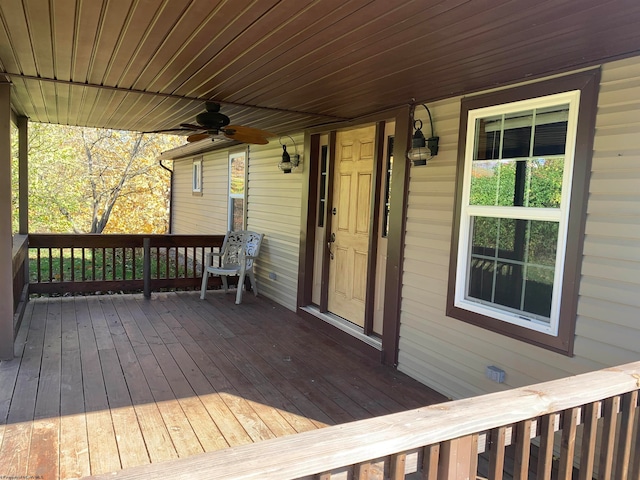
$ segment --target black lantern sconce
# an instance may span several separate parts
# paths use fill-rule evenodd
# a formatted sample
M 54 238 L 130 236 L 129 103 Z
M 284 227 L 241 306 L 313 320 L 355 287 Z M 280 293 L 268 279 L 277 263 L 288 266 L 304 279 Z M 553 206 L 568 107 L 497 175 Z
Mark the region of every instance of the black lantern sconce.
M 427 165 L 427 161 L 437 155 L 439 147 L 439 137 L 434 135 L 434 131 L 432 117 L 430 111 L 426 105 L 422 104 L 429 116 L 431 131 L 431 136 L 427 139 L 422 132 L 422 128 L 423 124 L 421 120 L 414 120 L 414 127 L 415 131 L 412 140 L 412 147 L 408 154 L 408 158 L 412 161 L 414 166 L 423 166 Z
M 290 154 L 287 150 L 287 146 L 282 141 L 282 137 L 280 137 L 280 143 L 283 149 L 282 157 L 282 161 L 277 165 L 285 174 L 290 173 L 299 166 L 300 162 L 300 156 L 297 152 L 297 146 L 295 142 L 291 136 L 286 135 L 292 142 L 294 146 L 295 153 Z

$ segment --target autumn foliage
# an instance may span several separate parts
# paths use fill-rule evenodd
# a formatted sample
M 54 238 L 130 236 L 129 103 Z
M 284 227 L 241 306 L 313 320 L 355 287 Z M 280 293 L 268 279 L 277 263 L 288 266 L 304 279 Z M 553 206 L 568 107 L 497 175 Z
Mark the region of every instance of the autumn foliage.
M 29 231 L 35 233 L 166 233 L 168 229 L 170 174 L 160 166 L 157 159 L 161 152 L 182 144 L 184 140 L 178 137 L 165 135 L 144 135 L 132 132 L 31 123 L 29 127 Z M 17 228 L 18 166 L 15 158 L 13 171 L 14 228 Z M 15 156 L 17 158 L 17 135 L 13 135 Z

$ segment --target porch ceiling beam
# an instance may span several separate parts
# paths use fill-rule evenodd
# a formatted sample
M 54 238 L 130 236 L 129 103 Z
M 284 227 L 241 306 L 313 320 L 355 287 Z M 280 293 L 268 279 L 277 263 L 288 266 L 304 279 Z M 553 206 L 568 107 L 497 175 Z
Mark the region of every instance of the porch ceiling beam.
M 0 360 L 13 360 L 13 343 L 14 339 L 13 322 L 13 274 L 12 251 L 12 231 L 11 218 L 12 214 L 11 201 L 11 83 L 0 83 Z
M 298 110 L 291 110 L 273 107 L 269 107 L 219 100 L 213 98 L 195 97 L 159 92 L 154 92 L 137 89 L 124 88 L 113 86 L 95 84 L 51 78 L 12 73 L 2 73 L 9 78 L 17 78 L 29 81 L 45 82 L 57 84 L 89 88 L 119 92 L 124 93 L 129 93 L 180 100 L 204 102 L 207 101 L 214 101 L 223 105 L 256 109 L 273 112 L 311 116 L 334 121 L 343 121 L 350 120 L 349 118 Z

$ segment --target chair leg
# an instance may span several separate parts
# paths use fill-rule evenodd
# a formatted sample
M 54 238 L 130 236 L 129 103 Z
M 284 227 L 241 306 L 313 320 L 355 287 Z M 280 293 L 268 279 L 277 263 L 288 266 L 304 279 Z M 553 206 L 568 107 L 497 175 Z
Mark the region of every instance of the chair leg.
M 253 291 L 255 296 L 257 297 L 258 293 L 257 283 L 254 275 L 253 270 L 252 270 L 248 272 L 248 273 Z
M 245 276 L 242 272 L 239 276 L 238 281 L 236 298 L 236 302 L 235 303 L 239 305 L 241 303 L 242 299 L 242 294 L 244 283 Z
M 226 275 L 220 275 L 221 281 L 222 282 L 225 293 L 229 290 L 228 289 L 227 279 Z
M 203 271 L 203 275 L 201 289 L 200 299 L 203 300 L 205 299 L 208 281 L 208 278 L 209 274 L 206 269 Z

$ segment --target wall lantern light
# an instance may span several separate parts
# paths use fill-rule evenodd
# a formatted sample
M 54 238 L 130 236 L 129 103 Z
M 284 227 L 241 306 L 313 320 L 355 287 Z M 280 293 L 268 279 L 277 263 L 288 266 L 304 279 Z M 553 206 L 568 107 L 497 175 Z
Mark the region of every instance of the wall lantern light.
M 408 154 L 408 158 L 412 161 L 414 166 L 422 166 L 427 165 L 427 161 L 437 155 L 439 147 L 439 137 L 434 135 L 433 123 L 430 111 L 426 105 L 422 104 L 429 116 L 431 131 L 431 135 L 427 140 L 422 132 L 422 128 L 423 124 L 421 120 L 414 120 L 414 127 L 415 131 L 412 140 L 412 147 Z
M 282 136 L 279 140 L 283 148 L 282 159 L 278 166 L 285 174 L 289 173 L 300 165 L 300 156 L 297 152 L 297 146 L 295 142 L 291 136 L 286 135 L 292 142 L 294 146 L 295 153 L 290 154 L 287 150 L 286 144 L 282 142 Z

